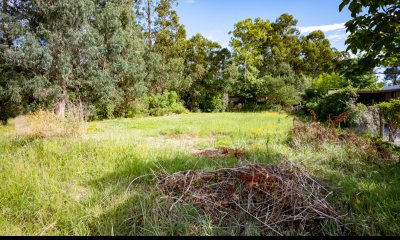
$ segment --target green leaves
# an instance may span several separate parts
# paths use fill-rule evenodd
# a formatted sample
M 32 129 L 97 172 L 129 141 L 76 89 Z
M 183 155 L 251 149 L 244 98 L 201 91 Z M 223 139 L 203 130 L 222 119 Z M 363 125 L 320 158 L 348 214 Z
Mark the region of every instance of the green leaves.
M 364 63 L 369 67 L 374 67 L 379 66 L 392 58 L 400 58 L 400 2 L 397 0 L 376 0 L 372 1 L 362 0 L 343 0 L 339 7 L 341 12 L 347 5 L 353 18 L 353 19 L 346 23 L 347 32 L 351 33 L 346 43 L 348 46 L 348 50 L 351 50 L 355 54 L 359 52 L 365 52 L 365 58 Z
M 282 14 L 275 22 L 271 23 L 270 21 L 261 19 L 246 19 L 235 24 L 235 29 L 230 33 L 233 35 L 231 43 L 233 50 L 234 61 L 239 67 L 241 74 L 240 81 L 237 85 L 237 91 L 240 96 L 254 100 L 258 97 L 273 96 L 269 101 L 274 104 L 281 104 L 288 105 L 298 103 L 298 92 L 304 91 L 304 76 L 316 77 L 328 70 L 333 71 L 340 56 L 331 48 L 329 40 L 325 36 L 323 32 L 319 31 L 312 32 L 306 36 L 301 36 L 296 26 L 297 20 L 292 16 L 288 14 Z M 279 86 L 282 82 L 286 86 Z
M 379 108 L 380 113 L 384 120 L 389 126 L 390 132 L 390 140 L 394 141 L 396 137 L 395 137 L 400 129 L 400 100 L 396 99 L 393 99 L 389 102 L 380 103 Z
M 16 39 L 21 39 L 12 51 L 7 49 L 2 56 L 12 70 L 23 76 L 13 75 L 13 80 L 24 79 L 18 80 L 21 105 L 27 106 L 26 111 L 33 110 L 38 107 L 45 108 L 51 108 L 61 99 L 69 98 L 69 101 L 80 101 L 87 105 L 95 105 L 96 107 L 113 106 L 129 102 L 137 97 L 134 87 L 144 79 L 144 42 L 129 3 L 114 1 L 105 2 L 94 0 L 76 0 L 66 1 L 56 0 L 50 4 L 46 1 L 27 1 L 29 8 L 21 8 L 16 16 L 35 16 L 26 20 L 25 28 L 18 32 Z
M 342 0 L 344 1 L 340 4 L 339 9 L 339 11 L 342 11 L 346 5 L 348 5 L 350 2 L 350 0 Z
M 239 74 L 238 68 L 231 63 L 231 56 L 229 50 L 222 48 L 218 43 L 211 41 L 199 34 L 197 34 L 187 41 L 187 47 L 185 51 L 186 55 L 185 62 L 185 73 L 189 76 L 192 81 L 190 88 L 187 88 L 183 95 L 186 96 L 188 105 L 192 111 L 201 110 L 208 112 L 223 110 L 225 110 L 225 104 L 222 97 L 225 94 L 232 91 L 232 89 L 235 84 Z

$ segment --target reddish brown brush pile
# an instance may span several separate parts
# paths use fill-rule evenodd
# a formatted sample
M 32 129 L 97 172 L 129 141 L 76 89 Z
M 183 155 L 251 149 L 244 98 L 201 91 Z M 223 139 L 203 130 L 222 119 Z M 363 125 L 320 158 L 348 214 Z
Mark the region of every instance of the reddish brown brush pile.
M 339 216 L 326 200 L 329 194 L 323 186 L 296 168 L 292 167 L 285 169 L 275 166 L 264 166 L 249 164 L 238 168 L 224 169 L 212 172 L 201 172 L 189 171 L 169 175 L 165 174 L 158 177 L 160 187 L 165 194 L 175 202 L 171 207 L 170 211 L 181 202 L 194 204 L 213 216 L 217 222 L 222 212 L 227 213 L 235 219 L 239 216 L 245 216 L 249 220 L 258 225 L 261 230 L 280 235 L 290 232 L 320 234 L 324 234 L 320 227 L 320 223 L 324 221 L 331 221 L 340 227 Z
M 329 129 L 324 127 L 321 123 L 317 122 L 310 123 L 306 123 L 296 120 L 294 122 L 294 126 L 290 133 L 290 136 L 292 136 L 292 139 L 297 141 L 302 144 L 305 143 L 312 143 L 319 144 L 327 142 L 332 140 L 336 140 L 336 137 L 334 133 Z
M 227 148 L 217 148 L 219 149 L 213 148 L 209 148 L 211 149 L 207 149 L 196 151 L 193 153 L 199 157 L 203 157 L 213 159 L 227 158 L 228 157 L 233 156 L 239 159 L 246 159 L 247 155 L 247 154 L 244 150 Z

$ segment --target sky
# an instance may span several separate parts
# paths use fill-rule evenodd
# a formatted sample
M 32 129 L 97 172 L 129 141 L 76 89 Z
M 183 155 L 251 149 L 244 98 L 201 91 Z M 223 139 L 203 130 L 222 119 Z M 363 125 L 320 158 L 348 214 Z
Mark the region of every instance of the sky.
M 186 26 L 188 37 L 192 36 L 199 33 L 211 40 L 218 42 L 224 47 L 228 47 L 230 39 L 229 31 L 233 30 L 234 24 L 241 20 L 260 17 L 264 19 L 268 19 L 273 22 L 283 13 L 288 13 L 294 16 L 298 21 L 298 27 L 303 35 L 318 29 L 324 31 L 332 46 L 341 51 L 346 49 L 345 43 L 346 33 L 344 23 L 351 19 L 350 13 L 347 9 L 340 12 L 338 11 L 341 0 L 178 0 L 179 4 L 177 8 L 181 23 Z

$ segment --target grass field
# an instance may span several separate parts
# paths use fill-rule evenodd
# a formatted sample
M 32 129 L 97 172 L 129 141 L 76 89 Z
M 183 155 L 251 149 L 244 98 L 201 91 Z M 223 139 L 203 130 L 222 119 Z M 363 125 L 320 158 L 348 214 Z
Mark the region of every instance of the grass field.
M 362 151 L 355 151 L 352 146 L 329 144 L 315 148 L 308 146 L 293 148 L 288 144 L 288 134 L 293 125 L 293 118 L 284 114 L 272 113 L 226 113 L 222 114 L 194 114 L 154 118 L 122 119 L 90 123 L 86 137 L 82 138 L 59 137 L 55 138 L 36 138 L 16 137 L 12 124 L 0 128 L 0 235 L 234 235 L 239 233 L 234 227 L 225 229 L 217 228 L 206 215 L 200 213 L 195 207 L 187 205 L 177 207 L 172 213 L 166 210 L 160 193 L 156 188 L 151 174 L 162 169 L 170 173 L 191 169 L 208 170 L 237 166 L 242 162 L 234 157 L 223 159 L 214 159 L 200 156 L 196 154 L 203 149 L 226 147 L 245 150 L 248 154 L 247 162 L 280 164 L 285 158 L 294 161 L 309 173 L 329 185 L 333 192 L 330 201 L 346 218 L 350 234 L 369 235 L 400 235 L 400 167 L 397 161 L 382 163 Z M 260 234 L 255 230 L 250 230 L 241 234 L 250 235 Z M 331 230 L 333 234 L 345 234 Z

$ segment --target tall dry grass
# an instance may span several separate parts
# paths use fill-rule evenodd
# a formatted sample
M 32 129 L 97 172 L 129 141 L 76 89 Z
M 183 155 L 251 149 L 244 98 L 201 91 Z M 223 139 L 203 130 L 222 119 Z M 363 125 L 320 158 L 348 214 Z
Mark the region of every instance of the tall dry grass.
M 28 137 L 41 137 L 45 138 L 54 137 L 66 136 L 79 137 L 85 136 L 88 126 L 85 115 L 82 105 L 78 105 L 68 104 L 65 118 L 61 119 L 55 115 L 53 111 L 40 110 L 31 114 L 22 116 L 15 118 L 13 122 L 15 127 L 15 131 L 17 136 Z

